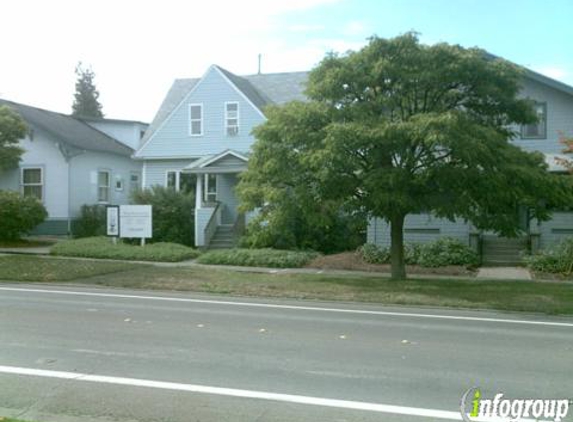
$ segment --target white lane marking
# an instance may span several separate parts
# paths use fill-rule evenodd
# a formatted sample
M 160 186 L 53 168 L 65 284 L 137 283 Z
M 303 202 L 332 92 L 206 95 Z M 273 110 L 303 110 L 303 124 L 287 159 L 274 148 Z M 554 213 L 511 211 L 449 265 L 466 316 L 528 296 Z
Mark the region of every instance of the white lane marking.
M 192 303 L 236 306 L 309 311 L 354 314 L 405 317 L 435 319 L 500 323 L 533 325 L 563 327 L 568 327 L 573 328 L 573 322 L 539 321 L 493 318 L 462 316 L 428 314 L 401 312 L 380 311 L 352 309 L 315 307 L 309 306 L 287 305 L 247 302 L 242 302 L 184 298 L 157 296 L 129 295 L 125 294 L 70 291 L 24 288 L 0 287 L 0 291 L 32 292 L 36 293 L 59 294 L 63 295 L 97 297 L 149 300 Z
M 32 376 L 98 383 L 181 391 L 235 397 L 276 401 L 319 406 L 404 415 L 451 420 L 462 420 L 459 412 L 420 408 L 354 401 L 307 396 L 275 393 L 260 391 L 218 387 L 189 384 L 140 379 L 86 374 L 80 373 L 7 366 L 0 366 L 0 373 L 17 375 Z

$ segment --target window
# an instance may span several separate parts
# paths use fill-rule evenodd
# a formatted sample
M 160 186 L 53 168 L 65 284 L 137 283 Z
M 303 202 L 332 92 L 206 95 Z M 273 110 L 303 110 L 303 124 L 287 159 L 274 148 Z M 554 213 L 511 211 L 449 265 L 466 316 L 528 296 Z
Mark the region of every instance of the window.
M 523 125 L 521 131 L 522 139 L 542 139 L 546 138 L 547 107 L 546 103 L 535 103 L 533 107 L 538 119 L 536 123 L 531 124 Z
M 98 173 L 98 202 L 109 202 L 110 198 L 110 172 L 106 170 L 99 170 Z
M 133 192 L 139 189 L 140 187 L 139 177 L 139 173 L 132 173 L 134 172 L 130 173 L 130 192 Z
M 226 132 L 227 136 L 237 136 L 239 133 L 239 106 L 238 102 L 225 102 L 225 122 Z
M 199 136 L 203 135 L 203 115 L 202 111 L 203 109 L 203 104 L 190 104 L 189 108 L 190 126 L 190 136 Z
M 41 201 L 43 200 L 43 173 L 42 168 L 23 168 L 21 178 L 22 176 L 22 191 L 24 196 L 29 196 L 34 197 Z
M 165 185 L 167 188 L 171 188 L 177 190 L 178 188 L 179 171 L 167 171 L 166 174 L 166 180 Z
M 204 174 L 204 201 L 208 203 L 216 202 L 217 198 L 217 179 L 216 174 Z

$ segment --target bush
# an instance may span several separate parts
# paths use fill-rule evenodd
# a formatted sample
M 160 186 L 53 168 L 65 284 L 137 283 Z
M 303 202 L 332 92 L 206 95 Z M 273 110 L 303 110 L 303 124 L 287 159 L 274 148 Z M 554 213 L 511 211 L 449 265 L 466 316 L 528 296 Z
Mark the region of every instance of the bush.
M 451 265 L 456 265 L 470 267 L 478 266 L 479 260 L 478 255 L 468 246 L 456 239 L 449 237 L 442 237 L 430 243 L 421 245 L 417 264 L 424 267 L 439 267 Z
M 289 268 L 302 267 L 320 254 L 309 251 L 295 251 L 268 249 L 231 249 L 227 250 L 210 251 L 201 255 L 196 262 L 203 264 L 246 266 L 271 267 L 278 268 Z
M 81 238 L 98 236 L 102 236 L 106 234 L 106 205 L 81 205 L 80 217 L 73 222 L 72 229 L 73 236 L 77 238 Z
M 188 193 L 160 186 L 154 186 L 149 189 L 135 191 L 132 198 L 133 204 L 141 204 L 152 205 L 153 231 L 152 235 L 153 237 L 152 242 L 172 242 L 190 246 L 194 246 L 194 220 L 193 215 L 195 204 L 195 197 L 194 193 Z
M 89 238 L 70 240 L 57 243 L 51 250 L 51 254 L 55 255 L 104 259 L 132 260 L 151 261 L 162 261 L 173 262 L 196 258 L 200 253 L 195 249 L 179 244 L 160 242 L 147 245 L 144 247 L 122 243 L 113 244 L 111 238 L 101 237 L 93 237 Z
M 438 267 L 452 265 L 456 265 L 469 267 L 476 266 L 479 261 L 477 254 L 470 248 L 454 238 L 443 237 L 432 242 L 424 244 L 416 243 L 409 243 L 404 246 L 404 258 L 407 265 L 419 265 L 425 267 Z M 390 249 L 372 244 L 364 244 L 358 251 L 363 260 L 368 263 L 375 264 L 384 264 L 390 262 Z
M 568 238 L 554 247 L 531 256 L 524 257 L 525 262 L 529 268 L 535 271 L 542 272 L 569 275 L 573 272 L 573 238 Z
M 42 203 L 35 198 L 24 196 L 17 192 L 7 191 L 0 191 L 0 240 L 18 240 L 20 236 L 27 233 L 45 220 L 48 215 L 46 210 Z

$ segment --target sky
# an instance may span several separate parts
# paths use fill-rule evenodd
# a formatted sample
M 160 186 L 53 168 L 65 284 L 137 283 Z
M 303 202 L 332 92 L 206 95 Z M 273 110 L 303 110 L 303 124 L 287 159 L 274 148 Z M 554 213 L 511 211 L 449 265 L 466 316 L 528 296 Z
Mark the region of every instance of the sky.
M 478 46 L 492 53 L 573 86 L 573 0 L 245 0 L 237 1 L 209 0 L 97 0 L 5 0 L 0 3 L 0 98 L 70 114 L 76 78 L 74 71 L 78 61 L 93 69 L 105 117 L 150 122 L 175 78 L 201 77 L 211 64 L 217 64 L 237 74 L 256 74 L 260 53 L 263 73 L 308 70 L 319 63 L 326 53 L 361 49 L 372 35 L 389 38 L 411 31 L 419 32 L 422 43 L 445 42 L 470 47 Z

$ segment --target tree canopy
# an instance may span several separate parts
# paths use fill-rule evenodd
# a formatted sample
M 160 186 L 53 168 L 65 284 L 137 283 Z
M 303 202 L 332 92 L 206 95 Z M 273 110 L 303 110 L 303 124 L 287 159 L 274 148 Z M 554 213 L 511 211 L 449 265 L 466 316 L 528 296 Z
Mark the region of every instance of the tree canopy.
M 403 238 L 404 219 L 407 214 L 425 212 L 449 219 L 461 218 L 471 221 L 478 229 L 493 230 L 503 235 L 516 235 L 520 229 L 517 217 L 517 205 L 529 207 L 532 217 L 545 221 L 550 215 L 545 203 L 562 204 L 568 197 L 565 181 L 548 172 L 541 154 L 527 152 L 509 142 L 515 135 L 516 125 L 531 123 L 536 119 L 529 100 L 518 97 L 523 75 L 516 66 L 476 48 L 469 49 L 443 43 L 429 46 L 420 43 L 416 34 L 410 33 L 391 39 L 371 38 L 369 44 L 360 50 L 342 55 L 328 54 L 317 67 L 310 72 L 307 88 L 308 102 L 297 102 L 266 110 L 268 121 L 254 130 L 257 141 L 240 187 L 244 208 L 262 207 L 283 196 L 286 191 L 296 193 L 299 202 L 318 203 L 334 201 L 347 208 L 386 220 L 391 226 L 391 261 L 393 278 L 405 278 Z
M 76 67 L 75 71 L 77 78 L 75 86 L 74 101 L 72 107 L 72 116 L 79 117 L 103 118 L 102 106 L 99 102 L 99 92 L 94 84 L 95 74 L 91 68 L 83 68 L 81 61 Z
M 24 151 L 18 144 L 20 140 L 26 136 L 27 130 L 27 126 L 21 117 L 8 106 L 0 106 L 0 171 L 11 169 L 17 167 L 21 156 Z

